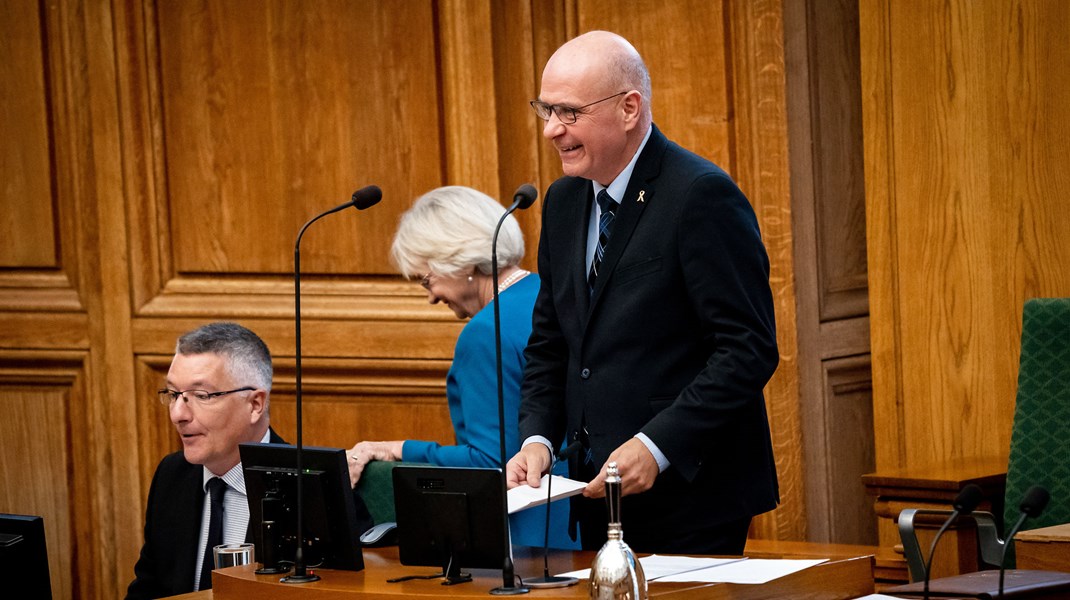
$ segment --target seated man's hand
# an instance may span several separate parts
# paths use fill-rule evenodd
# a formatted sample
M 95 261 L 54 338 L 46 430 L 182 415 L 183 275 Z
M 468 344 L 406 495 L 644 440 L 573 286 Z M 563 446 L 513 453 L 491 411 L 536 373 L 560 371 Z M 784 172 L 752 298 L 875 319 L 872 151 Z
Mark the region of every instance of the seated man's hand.
M 541 443 L 535 442 L 526 445 L 506 464 L 507 487 L 510 489 L 526 483 L 535 488 L 539 487 L 542 474 L 548 471 L 551 463 L 549 449 Z
M 615 450 L 610 456 L 606 464 L 616 461 L 622 483 L 621 495 L 627 495 L 641 493 L 651 488 L 659 472 L 659 468 L 656 460 L 647 447 L 637 438 L 633 437 Z M 606 465 L 603 465 L 599 475 L 588 484 L 583 493 L 584 497 L 595 498 L 600 498 L 605 496 Z

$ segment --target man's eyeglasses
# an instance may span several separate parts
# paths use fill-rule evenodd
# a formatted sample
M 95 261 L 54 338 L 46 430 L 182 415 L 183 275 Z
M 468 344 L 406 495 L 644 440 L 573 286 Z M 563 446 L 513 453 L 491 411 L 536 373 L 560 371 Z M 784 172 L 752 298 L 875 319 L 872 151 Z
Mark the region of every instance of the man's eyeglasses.
M 564 105 L 558 105 L 550 104 L 537 100 L 530 101 L 530 104 L 534 110 L 537 116 L 543 120 L 548 121 L 554 113 L 562 123 L 569 124 L 574 124 L 577 120 L 579 114 L 583 114 L 584 109 L 628 93 L 626 90 L 579 107 L 572 107 Z
M 158 391 L 158 396 L 161 403 L 166 406 L 170 406 L 180 398 L 189 403 L 191 398 L 197 404 L 201 406 L 205 406 L 213 404 L 217 398 L 234 393 L 248 391 L 254 391 L 258 388 L 247 386 L 241 388 L 227 391 L 213 392 L 208 392 L 204 390 L 192 390 L 178 391 L 165 388 Z
M 420 280 L 420 285 L 426 290 L 430 290 L 431 281 L 430 281 L 432 274 L 429 272 L 423 276 Z

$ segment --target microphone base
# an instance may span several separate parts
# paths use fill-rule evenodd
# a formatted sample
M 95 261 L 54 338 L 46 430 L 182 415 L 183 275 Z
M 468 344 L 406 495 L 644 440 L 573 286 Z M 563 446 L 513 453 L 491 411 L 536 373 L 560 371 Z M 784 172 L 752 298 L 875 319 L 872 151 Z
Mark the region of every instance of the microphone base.
M 580 581 L 574 577 L 552 576 L 547 576 L 528 579 L 523 579 L 523 585 L 534 589 L 557 588 L 572 586 L 576 584 Z
M 280 582 L 291 584 L 300 584 L 313 582 L 321 579 L 318 575 L 312 574 L 299 575 L 295 574 L 280 579 Z
M 530 590 L 526 587 L 503 587 L 494 588 L 489 591 L 489 595 L 519 595 L 529 593 Z

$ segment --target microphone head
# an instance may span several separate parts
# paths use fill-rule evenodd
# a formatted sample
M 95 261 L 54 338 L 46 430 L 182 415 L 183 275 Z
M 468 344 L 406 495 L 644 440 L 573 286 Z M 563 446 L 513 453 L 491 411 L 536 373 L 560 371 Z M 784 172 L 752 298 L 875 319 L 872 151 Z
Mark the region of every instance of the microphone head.
M 520 186 L 514 194 L 514 200 L 517 204 L 517 208 L 522 210 L 528 208 L 533 205 L 536 200 L 538 193 L 534 186 L 526 183 Z
M 581 446 L 581 442 L 579 440 L 575 440 L 557 453 L 555 458 L 560 461 L 567 460 L 579 450 Z
M 1046 489 L 1039 485 L 1034 485 L 1028 489 L 1019 506 L 1021 512 L 1032 518 L 1039 516 L 1043 511 L 1050 499 L 1050 494 Z
M 363 188 L 359 189 L 353 193 L 351 202 L 358 210 L 363 210 L 376 204 L 382 199 L 382 193 L 380 188 L 375 185 L 370 185 Z
M 981 488 L 975 484 L 968 484 L 963 488 L 955 499 L 952 507 L 961 515 L 967 515 L 977 508 L 983 498 L 983 494 Z

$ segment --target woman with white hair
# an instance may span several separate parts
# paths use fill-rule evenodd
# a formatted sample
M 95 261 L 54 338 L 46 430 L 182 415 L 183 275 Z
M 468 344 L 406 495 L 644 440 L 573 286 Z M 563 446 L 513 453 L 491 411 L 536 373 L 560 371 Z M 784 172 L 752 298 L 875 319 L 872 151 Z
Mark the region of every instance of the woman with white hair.
M 402 216 L 391 249 L 391 258 L 405 278 L 418 280 L 432 304 L 445 303 L 459 319 L 469 319 L 456 341 L 453 362 L 447 376 L 447 400 L 455 435 L 455 445 L 445 446 L 428 440 L 362 441 L 349 450 L 351 476 L 355 484 L 369 460 L 402 461 L 461 467 L 500 467 L 500 448 L 493 306 L 494 281 L 492 275 L 491 248 L 493 232 L 505 209 L 488 195 L 464 186 L 446 186 L 427 192 Z M 502 347 L 502 363 L 507 455 L 511 456 L 519 450 L 518 415 L 521 384 L 525 362 L 524 351 L 532 326 L 532 311 L 540 284 L 538 276 L 518 266 L 524 255 L 524 239 L 515 217 L 507 217 L 499 232 L 497 249 Z M 541 510 L 527 510 L 510 516 L 510 529 L 514 543 L 532 546 L 543 545 L 545 513 Z M 568 503 L 552 503 L 550 547 L 579 548 L 567 535 Z M 554 473 L 567 475 L 567 465 L 561 463 Z

